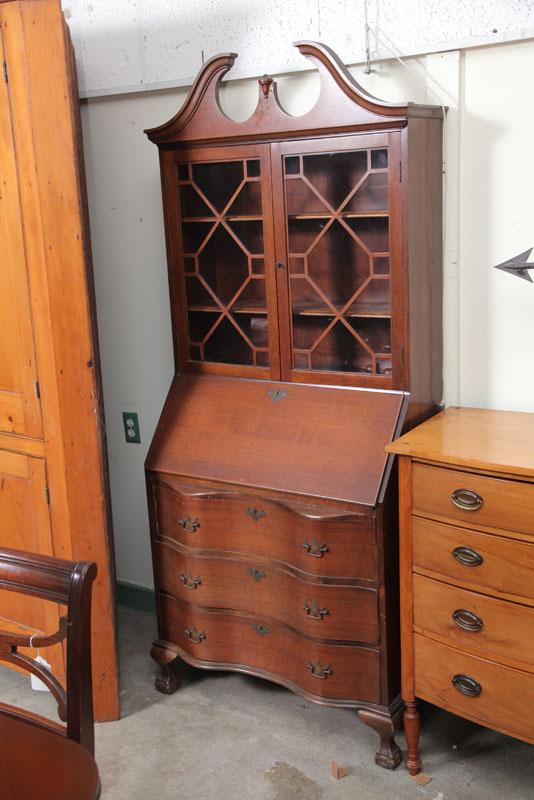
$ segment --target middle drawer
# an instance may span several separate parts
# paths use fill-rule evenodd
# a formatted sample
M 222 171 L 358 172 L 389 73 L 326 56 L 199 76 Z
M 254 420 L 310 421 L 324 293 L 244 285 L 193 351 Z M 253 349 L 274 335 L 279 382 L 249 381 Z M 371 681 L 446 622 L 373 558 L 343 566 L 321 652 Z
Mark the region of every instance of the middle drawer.
M 449 585 L 414 573 L 413 577 L 414 605 L 414 626 L 419 633 L 438 636 L 457 648 L 498 660 L 500 656 L 516 661 L 534 671 L 534 608 L 495 598 Z
M 327 584 L 297 576 L 289 569 L 261 560 L 204 555 L 175 544 L 167 544 L 159 540 L 154 543 L 154 561 L 160 590 L 180 600 L 200 607 L 227 609 L 266 616 L 312 637 L 323 640 L 351 641 L 377 645 L 379 639 L 378 592 L 372 588 Z

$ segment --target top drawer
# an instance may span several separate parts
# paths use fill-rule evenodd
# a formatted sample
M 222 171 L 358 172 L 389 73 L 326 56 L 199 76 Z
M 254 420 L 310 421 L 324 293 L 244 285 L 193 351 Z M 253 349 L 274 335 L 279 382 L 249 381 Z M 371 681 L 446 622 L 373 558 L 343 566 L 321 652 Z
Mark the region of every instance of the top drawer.
M 523 532 L 534 536 L 534 484 L 511 480 L 495 478 L 437 467 L 414 463 L 412 475 L 412 503 L 413 513 L 420 516 L 436 517 L 465 522 L 472 526 L 480 525 Z
M 192 548 L 240 553 L 263 557 L 287 563 L 305 572 L 322 576 L 357 578 L 375 582 L 378 578 L 375 538 L 370 518 L 351 513 L 345 516 L 325 515 L 325 511 L 320 509 L 295 510 L 273 501 L 244 494 L 206 489 L 203 493 L 198 487 L 182 487 L 157 480 L 152 482 L 151 496 L 159 534 Z

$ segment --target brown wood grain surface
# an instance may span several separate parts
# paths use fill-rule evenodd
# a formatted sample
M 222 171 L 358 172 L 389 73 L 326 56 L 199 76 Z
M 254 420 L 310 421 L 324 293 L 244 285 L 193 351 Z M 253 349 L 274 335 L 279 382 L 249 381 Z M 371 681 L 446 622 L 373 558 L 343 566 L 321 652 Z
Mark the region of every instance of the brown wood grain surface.
M 414 628 L 417 632 L 425 634 L 472 654 L 516 663 L 519 668 L 534 672 L 534 608 L 521 605 L 457 587 L 415 574 L 414 579 Z M 466 629 L 461 625 L 462 619 L 475 626 L 475 630 Z M 467 611 L 470 616 L 460 613 L 459 622 L 455 622 L 454 613 Z
M 534 719 L 532 715 L 532 700 L 534 696 L 534 676 L 524 671 L 510 668 L 494 662 L 439 643 L 419 634 L 414 634 L 415 660 L 415 687 L 416 695 L 445 709 L 534 744 Z M 453 685 L 452 680 L 457 675 L 466 675 L 479 683 L 481 688 L 480 696 L 472 697 L 460 693 Z
M 252 616 L 220 610 L 209 611 L 183 604 L 167 595 L 160 594 L 157 600 L 162 615 L 161 634 L 164 639 L 175 643 L 183 650 L 198 659 L 257 668 L 285 678 L 309 692 L 325 699 L 349 700 L 353 698 L 372 703 L 380 703 L 380 689 L 378 675 L 378 653 L 374 649 L 341 644 L 327 644 L 306 638 L 269 619 L 256 614 Z M 330 668 L 331 673 L 324 677 L 314 676 L 308 666 L 309 662 L 316 667 Z M 203 633 L 206 637 L 199 643 L 192 642 L 187 633 L 188 629 L 196 639 Z
M 20 313 L 31 316 L 40 388 L 33 386 L 34 398 L 39 392 L 50 506 L 43 491 L 41 512 L 50 518 L 54 553 L 67 558 L 96 560 L 99 568 L 94 591 L 94 684 L 96 719 L 114 719 L 119 715 L 116 642 L 114 624 L 113 553 L 107 506 L 107 485 L 97 343 L 94 322 L 94 304 L 80 140 L 77 93 L 72 51 L 59 0 L 15 0 L 0 5 L 0 28 L 8 79 L 6 93 L 13 130 L 13 157 L 16 163 L 20 209 L 24 233 L 25 264 L 19 257 L 16 268 L 28 276 L 30 307 L 22 308 L 24 291 L 17 294 Z M 21 451 L 42 454 L 42 446 L 25 443 Z M 15 215 L 9 218 L 15 227 Z M 2 542 L 11 544 L 9 536 Z
M 281 566 L 261 559 L 220 557 L 206 555 L 185 548 L 175 549 L 170 544 L 155 544 L 155 561 L 160 578 L 160 587 L 163 592 L 189 604 L 206 608 L 218 607 L 267 617 L 318 640 L 343 640 L 375 645 L 379 642 L 378 596 L 376 589 L 322 583 L 304 578 Z
M 383 446 L 393 437 L 403 409 L 403 393 L 375 393 L 361 390 L 282 384 L 211 376 L 199 377 L 180 375 L 175 378 L 146 461 L 149 470 L 291 492 L 307 496 L 373 505 L 377 500 L 386 463 Z M 280 400 L 272 400 L 269 391 L 282 391 L 286 395 Z
M 455 470 L 416 463 L 413 467 L 412 506 L 414 515 L 459 521 L 472 527 L 485 526 L 511 531 L 515 530 L 529 535 L 534 532 L 534 484 L 463 472 Z M 467 510 L 459 507 L 454 501 L 453 494 L 463 489 L 477 494 L 481 503 L 480 507 L 473 510 Z
M 534 549 L 532 544 L 477 531 L 413 517 L 413 562 L 415 570 L 431 572 L 448 581 L 474 590 L 511 598 L 531 605 L 534 604 L 534 584 L 532 577 L 534 570 Z M 482 563 L 476 566 L 467 566 L 456 559 L 453 555 L 454 549 L 467 547 L 482 557 Z
M 100 780 L 94 759 L 82 746 L 58 734 L 6 716 L 0 712 L 0 736 L 2 743 L 2 753 L 0 757 L 0 778 L 3 800 L 18 800 L 38 797 L 42 800 L 97 800 L 100 796 Z
M 410 456 L 415 459 L 434 461 L 442 464 L 534 478 L 534 415 L 530 413 L 514 412 L 485 409 L 450 407 L 414 430 L 404 435 L 388 447 L 388 451 Z
M 201 551 L 239 553 L 286 563 L 305 573 L 328 577 L 342 577 L 374 582 L 378 580 L 378 571 L 375 536 L 371 518 L 353 513 L 345 515 L 315 507 L 299 509 L 276 500 L 229 492 L 205 491 L 199 495 L 190 487 L 177 490 L 176 486 L 163 481 L 150 481 L 149 486 L 150 496 L 157 519 L 157 535 Z

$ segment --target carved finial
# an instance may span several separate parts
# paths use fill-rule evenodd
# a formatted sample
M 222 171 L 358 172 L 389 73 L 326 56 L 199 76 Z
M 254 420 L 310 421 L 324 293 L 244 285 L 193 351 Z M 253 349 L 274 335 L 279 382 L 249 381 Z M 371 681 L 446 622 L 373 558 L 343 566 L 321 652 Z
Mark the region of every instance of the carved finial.
M 273 83 L 273 78 L 266 74 L 265 74 L 258 81 L 262 91 L 264 97 L 267 98 L 270 90 Z

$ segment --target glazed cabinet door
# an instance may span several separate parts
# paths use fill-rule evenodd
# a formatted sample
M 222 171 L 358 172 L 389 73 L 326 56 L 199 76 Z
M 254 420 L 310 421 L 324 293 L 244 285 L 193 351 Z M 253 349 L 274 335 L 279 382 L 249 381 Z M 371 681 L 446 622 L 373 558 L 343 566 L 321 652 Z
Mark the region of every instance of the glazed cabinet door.
M 8 85 L 3 79 L 0 83 L 0 319 L 1 323 L 0 346 L 0 431 L 35 437 L 41 436 L 41 416 L 38 396 L 36 364 L 30 306 L 30 301 L 19 194 L 17 167 L 15 159 L 8 90 Z M 0 60 L 4 59 L 0 40 Z
M 283 267 L 276 270 L 280 319 L 282 380 L 389 388 L 402 386 L 403 355 L 401 351 L 403 316 L 402 222 L 400 212 L 401 174 L 399 133 L 382 132 L 272 145 L 276 259 Z
M 162 153 L 162 167 L 176 360 L 181 370 L 253 377 L 279 377 L 279 361 L 277 307 L 273 265 L 274 260 L 269 146 L 260 145 L 169 151 Z
M 0 546 L 43 555 L 54 555 L 47 499 L 45 462 L 41 459 L 7 451 L 0 451 Z M 0 590 L 0 629 L 29 635 L 40 633 L 52 633 L 57 630 L 59 622 L 59 605 L 6 590 Z M 61 677 L 65 675 L 61 643 L 47 649 L 43 654 L 51 664 L 56 675 Z

